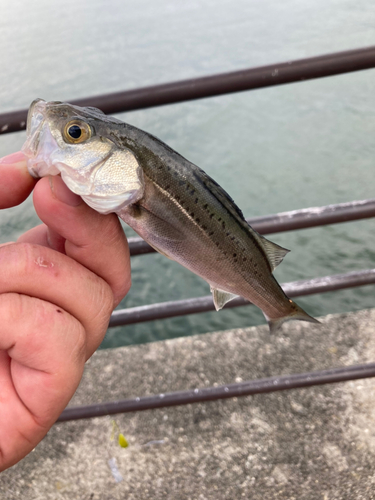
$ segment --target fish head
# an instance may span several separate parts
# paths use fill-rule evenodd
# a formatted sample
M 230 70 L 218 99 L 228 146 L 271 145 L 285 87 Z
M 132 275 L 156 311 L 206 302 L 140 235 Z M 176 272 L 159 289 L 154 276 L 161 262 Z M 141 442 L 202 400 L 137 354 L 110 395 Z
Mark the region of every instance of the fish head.
M 30 105 L 27 122 L 27 139 L 22 149 L 28 159 L 27 164 L 30 174 L 36 178 L 60 174 L 63 180 L 70 190 L 82 197 L 89 206 L 102 213 L 117 212 L 142 198 L 144 191 L 144 184 L 142 168 L 133 152 L 124 146 L 120 146 L 114 139 L 113 129 L 122 123 L 116 119 L 107 117 L 101 110 L 89 107 L 84 108 L 61 102 L 47 102 L 38 98 Z

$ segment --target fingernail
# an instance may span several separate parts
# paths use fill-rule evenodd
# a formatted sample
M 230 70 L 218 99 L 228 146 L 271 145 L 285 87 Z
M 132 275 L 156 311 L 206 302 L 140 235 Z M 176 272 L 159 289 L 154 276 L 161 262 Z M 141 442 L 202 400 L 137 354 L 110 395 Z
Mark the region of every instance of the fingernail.
M 17 163 L 21 161 L 25 161 L 26 159 L 25 155 L 20 151 L 6 156 L 2 158 L 0 158 L 0 164 L 8 164 Z
M 62 202 L 68 205 L 73 206 L 79 206 L 82 202 L 82 198 L 71 191 L 68 188 L 63 181 L 60 176 L 49 176 L 48 178 L 53 196 Z

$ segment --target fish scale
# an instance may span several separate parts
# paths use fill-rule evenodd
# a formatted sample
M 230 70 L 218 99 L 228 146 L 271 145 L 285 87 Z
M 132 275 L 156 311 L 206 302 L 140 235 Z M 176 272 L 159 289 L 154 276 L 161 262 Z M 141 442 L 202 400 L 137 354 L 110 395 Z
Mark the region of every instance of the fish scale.
M 211 289 L 215 305 L 218 310 L 237 295 L 241 295 L 262 309 L 272 332 L 277 330 L 285 320 L 294 319 L 317 322 L 284 294 L 272 272 L 288 251 L 264 238 L 250 227 L 232 198 L 207 174 L 154 136 L 116 119 L 107 117 L 99 110 L 62 103 L 37 100 L 29 108 L 27 139 L 23 149 L 28 159 L 29 172 L 36 177 L 59 173 L 70 189 L 84 199 L 86 203 L 102 213 L 114 212 L 160 253 L 179 263 L 207 281 Z

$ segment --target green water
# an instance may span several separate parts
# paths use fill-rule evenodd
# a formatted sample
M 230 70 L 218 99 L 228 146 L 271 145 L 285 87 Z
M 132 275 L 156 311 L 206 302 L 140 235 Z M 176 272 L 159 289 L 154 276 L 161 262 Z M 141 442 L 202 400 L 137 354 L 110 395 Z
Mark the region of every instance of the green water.
M 37 0 L 32 3 L 22 1 L 1 3 L 0 29 L 5 41 L 0 52 L 2 75 L 0 89 L 0 110 L 5 111 L 27 107 L 36 96 L 51 100 L 64 100 L 305 57 L 375 44 L 375 5 L 363 0 L 270 1 L 242 0 L 189 1 L 88 1 L 59 3 Z M 247 217 L 307 207 L 374 197 L 375 70 L 368 71 L 123 114 L 118 117 L 156 135 L 206 171 L 230 193 Z M 375 240 L 373 219 L 269 236 L 272 240 L 292 250 L 275 274 L 280 282 L 285 282 L 375 267 Z M 189 272 L 158 254 L 132 258 L 133 287 L 120 307 L 130 307 L 209 294 L 208 284 Z M 110 329 L 102 347 L 130 344 L 263 323 L 263 315 L 253 307 L 240 308 Z M 306 297 L 297 301 L 313 316 L 374 307 L 374 286 Z M 0 213 L 0 242 L 12 240 L 38 222 L 30 199 L 20 206 Z M 25 138 L 24 132 L 0 137 L 0 156 L 19 150 Z

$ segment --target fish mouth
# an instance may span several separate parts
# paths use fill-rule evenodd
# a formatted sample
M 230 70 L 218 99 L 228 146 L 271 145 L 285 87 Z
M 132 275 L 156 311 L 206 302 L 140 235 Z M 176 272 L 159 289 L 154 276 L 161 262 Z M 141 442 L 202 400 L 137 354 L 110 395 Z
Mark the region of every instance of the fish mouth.
M 26 128 L 27 132 L 28 137 L 33 129 L 34 130 L 43 117 L 44 112 L 46 103 L 43 99 L 37 98 L 31 104 L 28 111 L 27 122 L 27 126 Z
M 51 162 L 50 157 L 58 148 L 55 138 L 51 134 L 48 124 L 46 122 L 46 112 L 47 102 L 42 99 L 36 99 L 31 104 L 28 112 L 27 123 L 27 139 L 21 150 L 28 159 L 27 164 L 28 170 L 31 176 L 38 179 L 46 175 L 56 175 L 60 172 Z
M 36 99 L 31 104 L 29 108 L 27 120 L 27 138 L 22 150 L 27 158 L 27 167 L 31 176 L 37 179 L 50 175 L 61 175 L 64 181 L 71 191 L 81 196 L 91 194 L 95 187 L 95 173 L 109 157 L 99 159 L 90 163 L 90 172 L 80 172 L 80 170 L 71 166 L 63 161 L 61 153 L 61 148 L 58 143 L 51 130 L 48 118 L 48 110 L 50 105 L 61 104 L 60 102 L 47 102 L 42 99 Z

